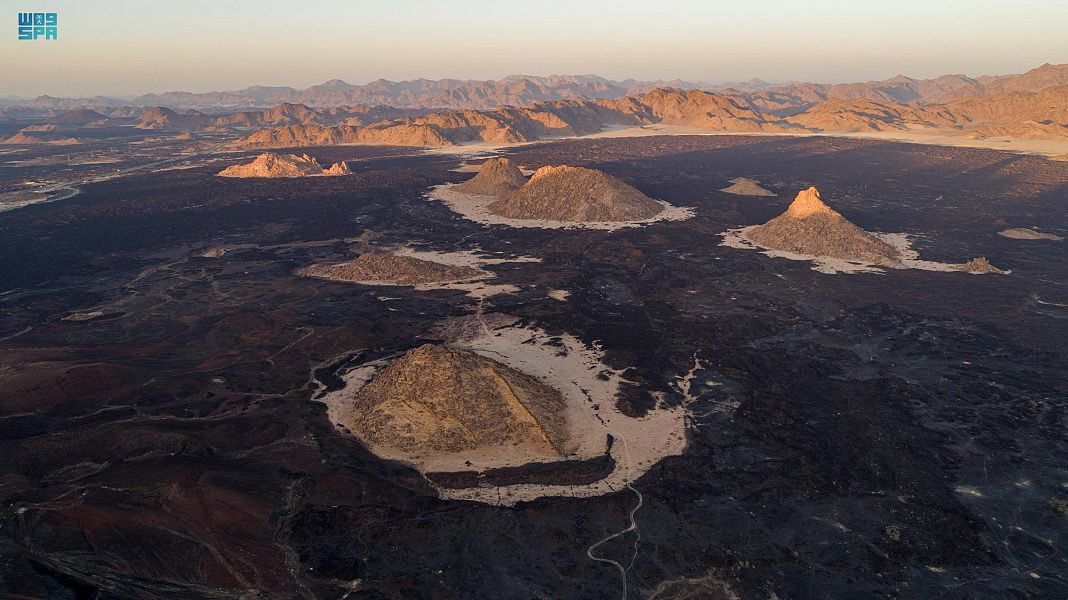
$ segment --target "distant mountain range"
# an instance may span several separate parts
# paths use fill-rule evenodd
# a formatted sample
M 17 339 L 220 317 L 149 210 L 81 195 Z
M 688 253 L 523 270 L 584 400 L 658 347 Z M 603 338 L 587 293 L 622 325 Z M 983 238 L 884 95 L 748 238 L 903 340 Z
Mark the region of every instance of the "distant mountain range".
M 301 91 L 299 95 L 316 98 L 330 106 L 285 102 L 269 108 L 211 112 L 162 106 L 74 107 L 61 112 L 54 108 L 49 116 L 39 117 L 2 143 L 77 143 L 77 129 L 126 125 L 147 130 L 245 134 L 230 145 L 233 149 L 276 148 L 344 144 L 389 144 L 415 146 L 441 146 L 472 142 L 513 143 L 558 137 L 589 135 L 613 127 L 677 125 L 710 131 L 788 133 L 918 131 L 975 138 L 1068 139 L 1068 65 L 1044 65 L 1023 74 L 972 79 L 958 74 L 920 81 L 901 76 L 878 82 L 833 85 L 804 83 L 775 86 L 753 81 L 713 90 L 685 89 L 687 85 L 646 88 L 646 82 L 613 82 L 592 76 L 535 78 L 515 77 L 497 82 L 419 81 L 352 86 L 338 80 Z M 435 109 L 418 106 L 424 103 L 495 105 L 489 109 Z M 210 95 L 168 95 L 172 99 L 210 96 L 212 101 L 235 100 L 241 93 L 229 92 Z M 18 106 L 1 109 L 18 118 L 31 108 Z M 257 93 L 277 95 L 280 88 L 249 88 Z M 371 99 L 373 103 L 348 103 L 357 98 Z M 625 83 L 632 92 L 620 96 Z
M 1001 136 L 1023 139 L 1068 139 L 1068 84 L 1035 92 L 1019 92 L 919 106 L 862 99 L 831 98 L 786 116 L 762 110 L 757 99 L 694 90 L 684 91 L 658 88 L 644 94 L 616 99 L 546 101 L 523 107 L 503 107 L 487 111 L 447 111 L 380 121 L 363 126 L 343 125 L 292 124 L 262 129 L 233 142 L 233 149 L 249 149 L 371 143 L 419 146 L 444 146 L 471 142 L 514 143 L 568 136 L 590 135 L 614 127 L 672 125 L 725 133 L 751 133 L 894 132 L 919 131 L 979 138 Z
M 498 80 L 421 79 L 397 82 L 381 79 L 362 85 L 353 85 L 337 78 L 302 90 L 289 87 L 273 87 L 255 86 L 236 91 L 197 93 L 179 91 L 130 97 L 116 97 L 62 98 L 43 96 L 33 99 L 0 98 L 0 106 L 17 106 L 40 110 L 67 110 L 75 108 L 105 109 L 126 106 L 162 106 L 178 110 L 192 109 L 211 112 L 267 107 L 282 103 L 297 103 L 319 108 L 359 105 L 386 105 L 399 108 L 464 109 L 488 109 L 503 105 L 522 105 L 545 100 L 606 98 L 617 98 L 659 87 L 674 87 L 684 89 L 697 89 L 721 87 L 706 83 L 680 81 L 614 81 L 593 75 L 539 77 L 515 75 Z M 737 85 L 748 89 L 751 82 Z
M 357 105 L 380 105 L 409 109 L 492 109 L 502 105 L 523 106 L 541 101 L 591 99 L 614 99 L 641 94 L 656 88 L 711 91 L 733 96 L 747 96 L 755 106 L 770 112 L 797 111 L 831 98 L 861 99 L 910 105 L 937 103 L 969 97 L 985 97 L 1016 91 L 1036 91 L 1049 87 L 1068 84 L 1068 65 L 1047 64 L 1019 75 L 985 76 L 974 78 L 963 75 L 946 75 L 932 79 L 917 79 L 901 76 L 879 81 L 842 84 L 794 83 L 775 85 L 758 79 L 742 82 L 716 84 L 677 80 L 665 81 L 611 80 L 594 75 L 554 76 L 546 77 L 515 75 L 498 80 L 421 79 L 397 82 L 381 79 L 359 86 L 336 79 L 301 90 L 289 87 L 255 86 L 236 91 L 195 93 L 179 91 L 130 97 L 61 98 L 42 96 L 31 100 L 0 97 L 0 116 L 18 117 L 51 116 L 60 111 L 82 108 L 108 112 L 125 107 L 165 107 L 177 110 L 193 109 L 204 112 L 230 112 L 251 108 L 265 108 L 284 103 L 301 104 L 317 109 Z

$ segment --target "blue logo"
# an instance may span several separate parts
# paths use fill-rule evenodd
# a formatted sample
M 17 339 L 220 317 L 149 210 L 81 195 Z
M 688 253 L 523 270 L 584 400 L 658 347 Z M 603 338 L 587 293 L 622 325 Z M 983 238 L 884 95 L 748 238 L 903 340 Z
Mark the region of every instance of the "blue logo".
M 18 40 L 36 40 L 42 37 L 47 40 L 56 40 L 58 35 L 57 20 L 58 22 L 58 13 L 53 12 L 45 13 L 30 13 L 18 13 Z

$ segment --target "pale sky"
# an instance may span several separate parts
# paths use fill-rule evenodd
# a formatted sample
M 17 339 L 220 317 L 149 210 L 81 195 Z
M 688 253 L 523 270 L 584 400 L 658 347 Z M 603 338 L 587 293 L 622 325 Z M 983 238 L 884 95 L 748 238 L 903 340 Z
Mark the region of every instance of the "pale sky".
M 970 75 L 1017 73 L 1045 63 L 1068 63 L 1068 1 L 1064 0 L 860 0 L 640 0 L 595 1 L 591 0 L 352 0 L 348 1 L 192 0 L 173 1 L 0 0 L 8 27 L 0 43 L 0 96 L 141 94 L 146 92 L 231 90 L 253 85 L 286 85 L 301 88 L 335 78 L 358 84 L 379 78 L 399 79 L 428 78 L 495 79 L 510 74 L 596 74 L 615 79 L 682 79 L 721 82 L 757 77 L 770 81 L 796 80 L 834 82 L 880 79 L 901 73 L 918 78 L 958 72 Z M 30 10 L 59 12 L 59 40 L 17 41 L 17 12 Z

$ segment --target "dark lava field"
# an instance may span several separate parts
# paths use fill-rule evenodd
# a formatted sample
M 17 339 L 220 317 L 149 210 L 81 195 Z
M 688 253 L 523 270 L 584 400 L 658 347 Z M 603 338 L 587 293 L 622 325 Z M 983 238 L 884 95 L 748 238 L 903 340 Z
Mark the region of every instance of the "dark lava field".
M 633 530 L 598 549 L 625 566 L 628 598 L 1066 598 L 1068 585 L 1068 242 L 1009 240 L 996 234 L 1004 228 L 1033 226 L 1068 237 L 1068 163 L 996 151 L 820 137 L 681 136 L 564 141 L 511 148 L 506 154 L 529 169 L 559 163 L 603 169 L 655 198 L 696 208 L 695 219 L 616 231 L 514 229 L 468 222 L 423 195 L 432 184 L 463 181 L 458 157 L 392 148 L 307 148 L 322 163 L 354 158 L 350 177 L 260 180 L 215 178 L 220 165 L 130 175 L 87 185 L 73 198 L 0 213 L 0 595 L 15 598 L 620 598 L 625 594 L 619 571 L 586 557 L 590 544 L 626 527 L 636 496 L 628 490 L 593 498 L 545 498 L 511 507 L 440 499 L 418 471 L 376 458 L 334 426 L 313 396 L 357 356 L 389 356 L 433 340 L 436 323 L 473 312 L 475 301 L 458 291 L 365 286 L 298 277 L 293 271 L 310 263 L 346 260 L 367 249 L 403 245 L 422 250 L 478 250 L 496 257 L 533 256 L 544 260 L 487 266 L 520 293 L 492 296 L 483 308 L 603 346 L 608 363 L 634 382 L 617 401 L 627 414 L 642 415 L 662 392 L 668 403 L 682 402 L 673 382 L 699 360 L 685 454 L 665 460 L 633 483 L 644 499 Z M 954 263 L 985 255 L 1008 275 L 896 270 L 880 274 L 826 275 L 809 264 L 721 246 L 721 231 L 771 219 L 808 185 L 817 185 L 825 201 L 865 230 L 912 233 L 921 258 Z M 735 177 L 755 177 L 779 197 L 738 197 L 717 191 Z M 564 303 L 546 296 L 554 288 L 571 292 Z

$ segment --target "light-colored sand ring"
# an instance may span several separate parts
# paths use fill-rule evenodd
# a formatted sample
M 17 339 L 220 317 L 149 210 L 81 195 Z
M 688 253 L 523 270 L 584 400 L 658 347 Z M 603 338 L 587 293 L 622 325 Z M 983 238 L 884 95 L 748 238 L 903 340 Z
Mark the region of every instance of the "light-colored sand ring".
M 727 230 L 719 235 L 724 238 L 720 245 L 733 248 L 760 251 L 768 257 L 811 262 L 813 271 L 829 274 L 881 273 L 887 272 L 888 267 L 860 261 L 853 261 L 823 256 L 808 255 L 764 247 L 747 238 L 746 232 L 755 226 Z M 959 264 L 922 260 L 918 258 L 918 252 L 911 248 L 910 235 L 902 233 L 880 233 L 868 232 L 894 247 L 898 252 L 902 268 L 947 272 L 968 272 L 960 270 Z M 1012 271 L 1001 271 L 1006 275 Z
M 571 439 L 569 460 L 596 458 L 604 454 L 608 434 L 615 439 L 611 452 L 616 468 L 605 478 L 586 485 L 558 485 L 524 484 L 453 489 L 434 485 L 440 497 L 509 505 L 546 496 L 591 497 L 621 490 L 665 457 L 682 454 L 686 446 L 686 418 L 688 401 L 672 408 L 662 404 L 642 418 L 629 418 L 616 408 L 615 399 L 623 379 L 621 372 L 605 366 L 600 348 L 590 348 L 572 335 L 552 336 L 537 328 L 508 326 L 490 329 L 480 315 L 475 315 L 481 326 L 467 328 L 464 334 L 451 341 L 454 346 L 472 351 L 539 378 L 560 391 L 566 400 Z M 344 374 L 345 387 L 323 397 L 332 423 L 344 422 L 352 415 L 351 395 L 370 380 L 376 370 L 387 363 L 379 362 L 358 367 Z M 497 454 L 482 456 L 466 454 L 462 456 L 425 457 L 418 467 L 424 472 L 459 470 L 482 470 L 531 462 L 523 458 Z M 701 363 L 695 361 L 694 370 L 677 378 L 680 392 L 688 399 L 689 385 Z
M 638 227 L 658 222 L 687 220 L 694 216 L 694 209 L 690 207 L 678 207 L 663 201 L 656 200 L 664 208 L 661 212 L 648 219 L 618 222 L 576 222 L 541 219 L 514 219 L 494 214 L 488 210 L 488 205 L 499 199 L 495 196 L 463 194 L 452 189 L 453 184 L 442 184 L 433 188 L 427 195 L 428 198 L 446 203 L 450 209 L 467 219 L 486 225 L 503 225 L 520 228 L 565 229 L 591 229 L 612 231 L 625 228 Z

